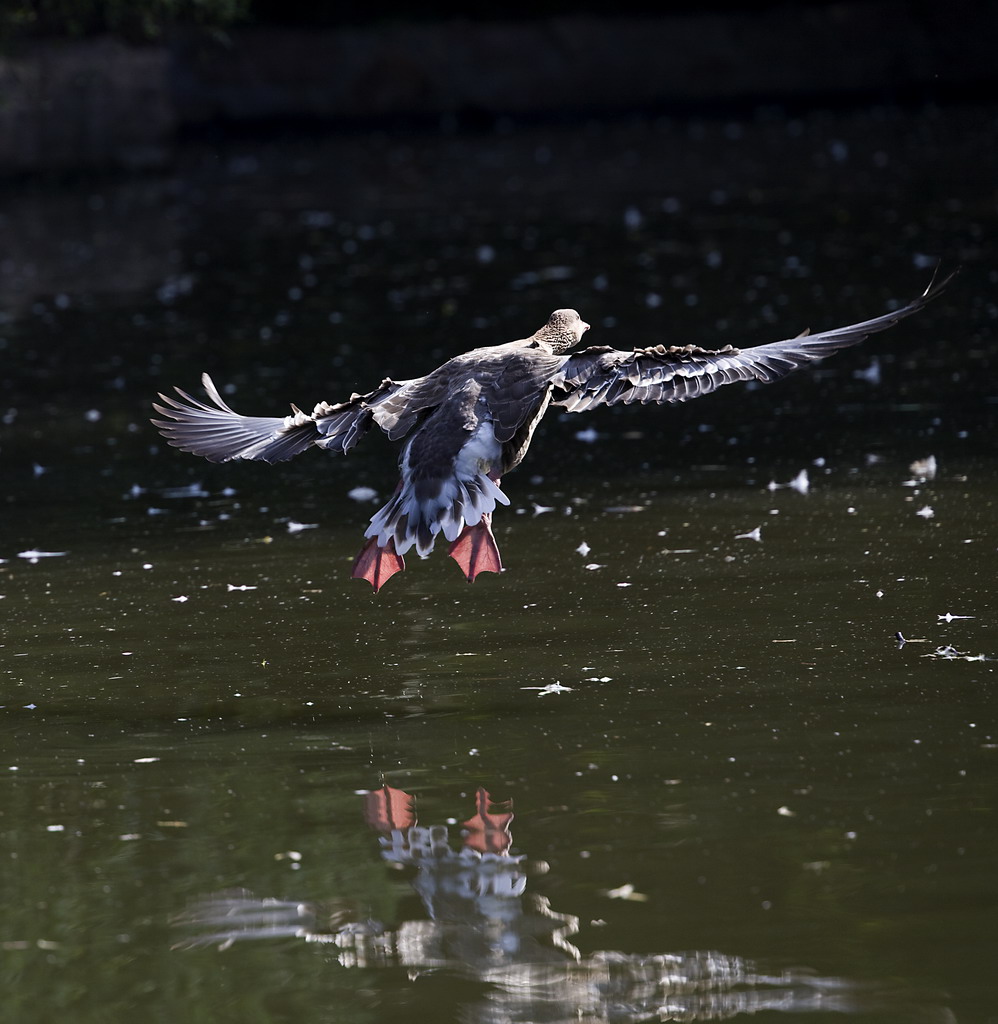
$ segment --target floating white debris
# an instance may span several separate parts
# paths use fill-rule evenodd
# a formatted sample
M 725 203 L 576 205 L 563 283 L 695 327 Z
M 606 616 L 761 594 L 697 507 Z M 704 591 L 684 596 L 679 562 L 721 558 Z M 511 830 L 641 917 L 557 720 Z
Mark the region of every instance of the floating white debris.
M 915 514 L 925 519 L 929 519 L 933 518 L 935 514 L 934 509 L 930 506 L 926 505 L 919 509 Z
M 47 472 L 48 472 L 47 468 L 35 462 L 32 467 L 33 475 L 36 479 Z
M 767 490 L 771 492 L 781 489 L 791 489 L 805 495 L 809 492 L 810 484 L 808 473 L 806 469 L 802 469 L 793 479 L 785 483 L 779 483 L 772 479 L 767 486 Z
M 575 439 L 584 443 L 594 443 L 600 436 L 596 430 L 590 427 L 590 428 L 575 432 Z
M 555 506 L 544 506 L 533 502 L 533 514 L 535 517 L 539 515 L 555 511 Z
M 937 461 L 933 454 L 925 458 L 913 461 L 909 467 L 909 473 L 923 481 L 933 480 L 936 476 L 938 468 Z
M 576 552 L 579 553 L 582 557 L 586 557 L 590 553 L 591 549 L 589 545 L 584 541 L 577 547 Z
M 617 899 L 641 902 L 647 902 L 649 898 L 647 894 L 642 893 L 636 890 L 632 884 L 628 883 L 614 889 L 606 890 L 602 890 L 600 894 L 612 899 Z
M 973 619 L 977 616 L 961 615 L 954 615 L 948 612 L 946 613 L 937 615 L 938 621 L 944 621 L 948 623 L 957 620 Z
M 315 523 L 310 524 L 302 523 L 293 520 L 289 520 L 287 524 L 287 529 L 290 534 L 298 533 L 306 530 L 318 528 L 319 524 Z
M 179 603 L 184 603 L 188 601 L 189 597 L 185 595 L 181 595 L 170 599 L 173 601 Z
M 777 809 L 777 814 L 781 816 L 788 817 L 792 817 L 796 816 L 796 812 L 793 811 L 788 807 L 784 805 Z
M 377 491 L 371 487 L 363 486 L 357 486 L 348 491 L 347 495 L 350 499 L 360 503 L 364 503 L 374 501 L 377 497 Z
M 46 825 L 46 832 L 61 832 L 65 831 L 65 826 L 61 824 Z
M 595 571 L 606 567 L 605 564 L 593 563 L 587 563 L 583 568 L 589 571 Z
M 258 589 L 257 586 L 245 585 L 238 585 L 227 584 L 227 592 L 238 591 L 249 591 Z
M 881 365 L 879 360 L 875 356 L 869 365 L 864 369 L 858 369 L 853 371 L 854 378 L 864 381 L 873 385 L 878 385 L 881 381 Z
M 33 564 L 37 563 L 40 559 L 54 557 L 62 557 L 69 553 L 65 551 L 47 551 L 35 549 L 31 549 L 18 553 L 17 557 L 26 559 Z
M 937 647 L 935 651 L 922 657 L 946 660 L 962 660 L 970 662 L 983 662 L 989 660 L 984 654 L 973 655 L 960 651 L 951 645 Z
M 629 582 L 619 582 L 615 585 L 619 588 L 630 588 L 633 584 Z
M 541 687 L 520 687 L 524 690 L 533 690 L 538 691 L 538 696 L 540 697 L 551 694 L 558 694 L 566 692 L 572 692 L 573 688 L 565 686 L 557 682 Z
M 883 597 L 885 593 L 881 590 L 877 590 L 879 591 L 876 591 L 875 595 L 878 599 Z
M 749 539 L 757 542 L 761 542 L 761 526 L 759 526 L 750 531 L 742 534 L 736 535 L 735 539 Z
M 172 487 L 162 489 L 158 492 L 162 497 L 169 498 L 202 497 L 209 497 L 209 492 L 204 489 L 202 483 L 197 482 L 188 485 Z
M 160 758 L 156 756 L 148 756 L 150 757 L 145 757 L 133 759 L 133 763 L 138 764 L 154 763 L 160 761 Z

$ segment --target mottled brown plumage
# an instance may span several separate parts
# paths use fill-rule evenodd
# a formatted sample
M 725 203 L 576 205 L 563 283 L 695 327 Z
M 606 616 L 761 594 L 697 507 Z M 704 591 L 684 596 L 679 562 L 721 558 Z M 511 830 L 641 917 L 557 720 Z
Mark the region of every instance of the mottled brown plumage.
M 202 379 L 212 405 L 204 404 L 177 388 L 179 399 L 163 396 L 155 408 L 164 419 L 152 420 L 172 445 L 217 462 L 240 458 L 278 463 L 313 446 L 344 454 L 375 424 L 392 440 L 407 438 L 400 458 L 401 480 L 395 495 L 373 516 L 366 534 L 368 541 L 354 565 L 354 576 L 369 580 L 376 590 L 405 564 L 403 556 L 413 545 L 422 556 L 428 554 L 440 532 L 451 542 L 450 552 L 470 581 L 481 571 L 500 571 L 501 563 L 489 523 L 496 504 L 510 503 L 499 486 L 501 476 L 515 468 L 525 456 L 537 424 L 551 403 L 573 413 L 599 405 L 687 401 L 739 380 L 775 381 L 810 362 L 852 345 L 918 311 L 944 288 L 953 275 L 932 281 L 921 296 L 890 314 L 841 328 L 746 349 L 658 345 L 626 351 L 598 345 L 570 354 L 588 327 L 574 310 L 555 310 L 546 325 L 527 339 L 474 350 L 453 358 L 422 378 L 399 382 L 386 379 L 373 391 L 333 405 L 321 401 L 309 414 L 294 406 L 287 417 L 244 417 L 227 406 L 206 373 Z

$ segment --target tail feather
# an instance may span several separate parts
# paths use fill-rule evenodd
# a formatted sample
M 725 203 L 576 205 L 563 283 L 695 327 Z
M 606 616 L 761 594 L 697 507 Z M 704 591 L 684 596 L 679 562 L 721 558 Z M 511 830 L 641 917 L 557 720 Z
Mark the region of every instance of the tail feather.
M 398 491 L 372 518 L 365 535 L 384 547 L 391 540 L 399 556 L 414 546 L 420 555 L 427 555 L 432 550 L 437 534 L 442 532 L 448 541 L 455 542 L 464 530 L 477 524 L 494 510 L 497 503 L 508 505 L 509 500 L 496 483 L 483 472 L 470 479 L 449 479 L 441 482 L 439 491 L 435 497 L 420 500 L 411 481 L 404 482 Z

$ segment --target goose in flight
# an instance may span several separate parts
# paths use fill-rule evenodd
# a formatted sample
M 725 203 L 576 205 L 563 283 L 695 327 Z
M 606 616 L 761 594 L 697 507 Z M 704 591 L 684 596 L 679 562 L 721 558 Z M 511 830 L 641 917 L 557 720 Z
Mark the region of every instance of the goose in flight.
M 246 417 L 229 408 L 207 373 L 201 377 L 210 405 L 176 388 L 178 398 L 162 395 L 154 408 L 162 418 L 151 420 L 173 446 L 216 462 L 245 459 L 280 463 L 314 446 L 339 455 L 352 449 L 375 424 L 392 440 L 404 440 L 399 462 L 402 477 L 393 496 L 372 518 L 351 575 L 369 581 L 376 591 L 405 566 L 404 556 L 413 546 L 422 557 L 431 551 L 439 533 L 450 543 L 449 552 L 471 583 L 480 572 L 501 572 L 502 564 L 490 523 L 496 504 L 510 504 L 499 482 L 524 459 L 537 424 L 551 405 L 574 413 L 605 405 L 684 402 L 738 381 L 771 382 L 894 325 L 923 308 L 943 290 L 953 274 L 939 281 L 935 276 L 921 296 L 890 313 L 847 326 L 743 349 L 728 346 L 714 351 L 692 344 L 618 350 L 604 345 L 574 350 L 589 327 L 574 309 L 559 309 L 530 337 L 457 355 L 426 375 L 407 381 L 384 380 L 374 390 L 335 404 L 320 402 L 308 413 L 293 405 L 284 417 Z

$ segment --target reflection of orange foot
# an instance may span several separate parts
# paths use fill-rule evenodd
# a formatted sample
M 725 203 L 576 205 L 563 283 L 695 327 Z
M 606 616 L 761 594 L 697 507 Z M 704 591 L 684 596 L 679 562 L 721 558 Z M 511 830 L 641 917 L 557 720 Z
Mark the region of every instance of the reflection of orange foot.
M 477 815 L 463 823 L 470 833 L 465 839 L 465 845 L 483 853 L 487 852 L 502 854 L 507 852 L 512 841 L 509 829 L 513 819 L 512 800 L 494 803 L 485 788 L 478 788 L 476 796 Z
M 376 537 L 372 537 L 358 555 L 353 567 L 352 577 L 366 580 L 371 583 L 376 593 L 395 573 L 405 570 L 404 558 L 396 553 L 394 541 L 391 537 L 383 548 L 378 546 Z
M 380 788 L 364 795 L 364 815 L 367 823 L 378 831 L 389 833 L 394 830 L 403 830 L 411 827 L 417 822 L 414 810 L 414 797 L 404 791 L 384 785 Z
M 469 583 L 473 582 L 479 572 L 502 572 L 502 566 L 500 554 L 491 530 L 491 514 L 483 514 L 480 522 L 473 526 L 465 526 L 460 536 L 451 544 L 448 554 L 459 564 Z

